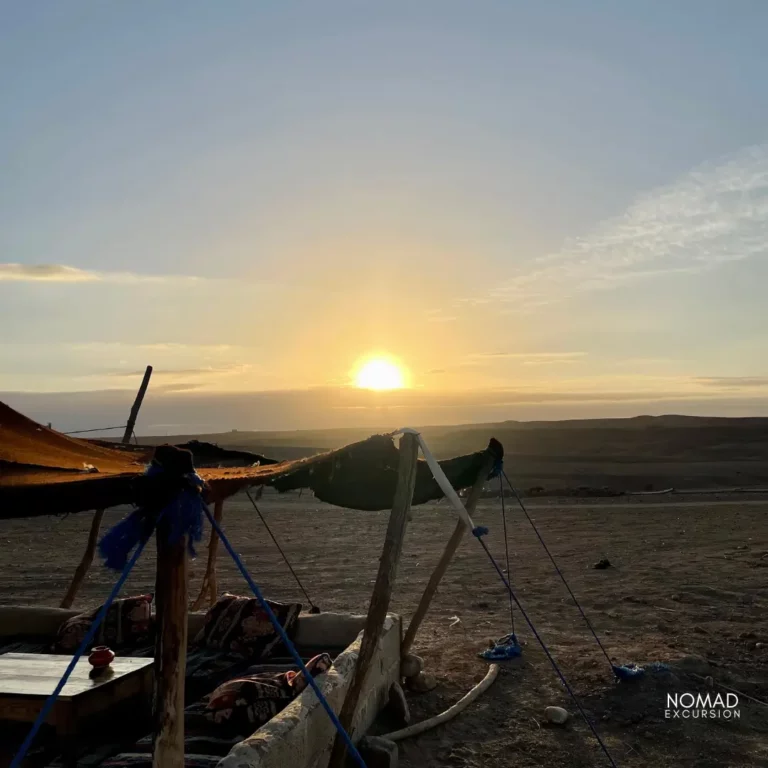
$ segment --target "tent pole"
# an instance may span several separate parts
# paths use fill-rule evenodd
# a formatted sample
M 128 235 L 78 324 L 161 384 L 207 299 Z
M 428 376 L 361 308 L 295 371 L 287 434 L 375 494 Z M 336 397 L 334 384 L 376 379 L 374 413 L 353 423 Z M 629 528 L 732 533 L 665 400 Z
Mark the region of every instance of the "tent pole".
M 460 517 L 455 528 L 430 579 L 407 629 L 401 648 L 401 656 L 408 653 L 440 583 L 459 545 L 463 538 L 467 527 Z M 465 506 L 470 517 L 474 511 L 487 478 L 492 470 L 495 460 L 494 456 L 489 452 L 484 460 L 474 484 L 469 493 Z
M 184 743 L 184 703 L 188 624 L 188 584 L 187 537 L 183 536 L 178 542 L 170 544 L 171 525 L 167 517 L 160 521 L 157 532 L 156 602 L 155 693 L 154 700 L 155 728 L 153 768 L 183 768 L 185 760 Z
M 153 369 L 149 364 L 146 368 L 143 379 L 131 410 L 122 441 L 125 444 L 129 443 L 131 438 L 142 402 L 149 384 L 150 379 Z
M 204 604 L 207 597 L 209 607 L 214 605 L 217 599 L 218 593 L 216 567 L 216 563 L 219 538 L 216 531 L 212 526 L 208 546 L 208 557 L 206 569 L 199 595 L 191 606 L 192 611 L 200 610 Z M 223 512 L 223 500 L 216 500 L 214 507 L 214 518 L 217 523 L 221 523 Z
M 404 434 L 400 441 L 400 454 L 397 486 L 376 580 L 370 604 L 353 679 L 344 701 L 339 718 L 344 728 L 349 734 L 352 728 L 355 713 L 369 667 L 373 659 L 380 640 L 389 606 L 401 552 L 415 485 L 418 451 L 418 441 L 416 435 Z M 347 749 L 337 734 L 328 768 L 341 768 L 344 764 Z
M 103 509 L 95 511 L 86 548 L 80 563 L 77 567 L 67 592 L 59 607 L 67 609 L 71 607 L 82 583 L 86 576 L 92 563 L 104 513 Z M 129 443 L 142 402 L 147 389 L 152 371 L 152 366 L 147 366 L 143 380 L 130 413 L 129 418 L 122 441 L 123 445 Z
M 60 604 L 60 608 L 67 609 L 71 607 L 82 583 L 92 563 L 105 509 L 95 511 L 92 521 L 85 551 L 83 555 L 80 563 L 77 567 L 67 592 Z

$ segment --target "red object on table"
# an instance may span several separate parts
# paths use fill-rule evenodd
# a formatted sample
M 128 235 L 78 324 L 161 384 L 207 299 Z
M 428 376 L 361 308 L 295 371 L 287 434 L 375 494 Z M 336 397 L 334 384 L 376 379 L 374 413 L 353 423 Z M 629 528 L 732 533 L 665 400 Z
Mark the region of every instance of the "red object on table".
M 108 646 L 97 646 L 93 648 L 91 653 L 88 658 L 89 663 L 96 669 L 102 669 L 110 665 L 115 658 L 115 654 Z

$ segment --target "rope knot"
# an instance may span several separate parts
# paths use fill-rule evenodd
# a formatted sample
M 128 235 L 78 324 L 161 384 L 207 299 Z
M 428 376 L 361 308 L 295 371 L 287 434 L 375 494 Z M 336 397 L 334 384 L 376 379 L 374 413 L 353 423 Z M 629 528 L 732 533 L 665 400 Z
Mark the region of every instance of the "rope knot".
M 186 535 L 188 542 L 188 550 L 191 557 L 196 555 L 194 544 L 202 539 L 204 504 L 202 493 L 205 483 L 195 470 L 191 452 L 167 444 L 155 448 L 155 453 L 142 478 L 147 487 L 141 490 L 147 501 L 106 532 L 99 544 L 99 550 L 108 568 L 123 570 L 131 552 L 140 542 L 145 541 L 150 537 L 159 519 L 164 516 L 169 522 L 169 544 L 177 543 Z

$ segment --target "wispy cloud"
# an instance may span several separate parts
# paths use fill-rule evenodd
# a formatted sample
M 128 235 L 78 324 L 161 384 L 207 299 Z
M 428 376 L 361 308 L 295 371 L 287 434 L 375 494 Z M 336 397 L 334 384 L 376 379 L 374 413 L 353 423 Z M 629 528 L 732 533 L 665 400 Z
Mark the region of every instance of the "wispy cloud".
M 88 351 L 100 353 L 106 351 L 127 351 L 140 350 L 140 351 L 199 354 L 227 354 L 244 351 L 250 348 L 237 345 L 221 344 L 193 344 L 164 342 L 160 343 L 101 342 L 81 342 L 67 345 L 67 348 L 73 351 Z
M 454 315 L 445 315 L 442 309 L 432 309 L 424 311 L 425 318 L 427 322 L 435 323 L 450 322 L 458 318 Z
M 747 376 L 743 377 L 697 377 L 694 381 L 702 385 L 709 387 L 728 389 L 747 389 L 768 387 L 768 377 L 754 376 Z
M 577 362 L 587 354 L 579 351 L 567 352 L 519 352 L 500 351 L 491 353 L 473 353 L 467 356 L 464 364 L 471 365 L 480 365 L 505 360 L 512 360 L 517 361 L 524 365 L 540 365 L 570 363 Z
M 182 369 L 159 369 L 153 371 L 153 377 L 172 378 L 180 378 L 227 375 L 239 373 L 246 373 L 252 366 L 243 364 L 231 364 L 233 365 L 216 366 Z M 129 377 L 133 378 L 144 374 L 144 370 L 131 370 L 129 371 L 110 371 L 107 375 L 114 377 Z
M 140 274 L 129 272 L 109 272 L 86 270 L 71 266 L 55 264 L 40 264 L 34 265 L 15 263 L 0 263 L 0 282 L 99 283 L 160 283 L 173 281 L 196 282 L 202 279 L 198 277 L 181 275 L 156 275 Z
M 546 256 L 524 266 L 491 295 L 495 299 L 513 303 L 522 308 L 547 304 L 585 292 L 606 289 L 644 278 L 682 273 L 700 273 L 726 263 L 768 253 L 768 143 L 743 150 L 717 163 L 701 166 L 674 183 L 657 189 L 641 198 L 622 215 L 605 222 L 590 235 L 568 241 L 559 252 Z

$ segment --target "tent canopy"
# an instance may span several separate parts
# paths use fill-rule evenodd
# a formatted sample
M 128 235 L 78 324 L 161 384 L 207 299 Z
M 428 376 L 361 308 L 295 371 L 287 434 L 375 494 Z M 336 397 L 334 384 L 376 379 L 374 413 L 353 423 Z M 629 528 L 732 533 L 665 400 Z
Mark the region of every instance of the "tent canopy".
M 92 441 L 73 438 L 44 427 L 0 402 L 0 519 L 67 513 L 106 508 L 122 504 L 137 504 L 151 497 L 156 483 L 144 473 L 153 449 L 125 451 Z M 223 499 L 249 486 L 270 485 L 281 491 L 310 488 L 320 500 L 348 508 L 375 511 L 391 507 L 397 483 L 399 451 L 390 436 L 376 435 L 366 440 L 308 458 L 247 467 L 198 469 L 198 473 L 206 481 L 208 501 Z M 499 460 L 503 457 L 503 447 L 493 438 L 486 450 L 439 462 L 450 482 L 456 490 L 473 485 L 488 450 Z M 419 460 L 413 504 L 420 504 L 444 496 L 425 463 Z

